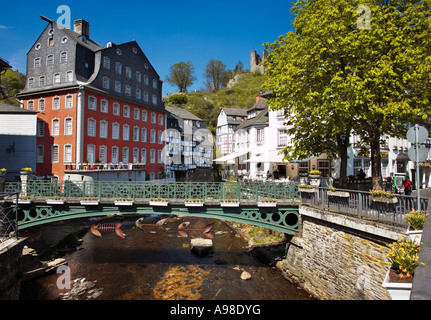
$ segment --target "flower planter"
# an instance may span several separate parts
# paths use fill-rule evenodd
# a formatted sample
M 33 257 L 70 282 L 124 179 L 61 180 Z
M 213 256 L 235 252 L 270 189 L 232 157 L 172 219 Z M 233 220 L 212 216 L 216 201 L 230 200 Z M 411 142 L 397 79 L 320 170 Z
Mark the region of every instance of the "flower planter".
M 168 206 L 168 201 L 149 201 L 149 205 L 152 206 Z
M 313 188 L 299 188 L 297 189 L 301 192 L 308 193 L 314 193 L 315 191 L 315 189 Z
M 390 273 L 391 269 L 389 269 L 382 284 L 382 285 L 388 292 L 393 300 L 410 300 L 411 291 L 412 287 L 412 283 L 390 282 Z
M 239 202 L 221 202 L 220 205 L 222 207 L 239 207 Z
M 340 197 L 347 198 L 350 196 L 349 192 L 337 191 L 328 191 L 328 196 Z
M 88 206 L 95 206 L 99 205 L 99 201 L 97 200 L 81 200 L 80 203 L 81 205 Z
M 276 207 L 277 205 L 277 203 L 275 202 L 258 202 L 258 207 Z
M 185 202 L 185 206 L 188 207 L 203 207 L 204 205 L 204 203 L 202 202 Z
M 394 204 L 398 202 L 398 199 L 395 197 L 391 198 L 379 197 L 371 196 L 369 197 L 370 201 L 386 203 L 390 203 Z
M 417 244 L 419 244 L 420 246 L 423 230 L 415 230 L 409 226 L 406 232 L 410 239 Z
M 114 202 L 116 206 L 131 206 L 133 205 L 133 201 L 116 201 Z
M 309 178 L 312 179 L 318 179 L 322 176 L 320 175 L 315 175 L 309 174 Z
M 22 199 L 18 199 L 18 204 L 31 204 L 32 202 L 32 200 L 30 199 L 24 199 L 26 200 Z M 13 203 L 16 203 L 16 199 L 13 199 Z
M 47 199 L 46 202 L 47 204 L 56 205 L 61 205 L 65 203 L 65 200 L 59 200 L 51 199 Z

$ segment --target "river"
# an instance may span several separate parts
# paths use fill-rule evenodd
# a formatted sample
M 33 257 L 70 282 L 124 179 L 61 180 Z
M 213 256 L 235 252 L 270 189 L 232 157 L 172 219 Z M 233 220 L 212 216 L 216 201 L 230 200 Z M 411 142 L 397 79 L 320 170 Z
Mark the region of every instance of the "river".
M 97 237 L 88 230 L 82 238 L 83 242 L 76 251 L 68 253 L 64 256 L 68 263 L 71 279 L 84 278 L 95 283 L 101 293 L 95 300 L 308 300 L 313 298 L 288 280 L 275 267 L 262 263 L 249 252 L 247 242 L 222 221 L 189 217 L 169 217 L 162 230 L 151 226 L 142 230 L 134 226 L 138 217 L 125 217 L 120 230 L 127 236 L 123 239 L 113 232 L 102 232 L 102 237 Z M 60 274 L 54 273 L 50 275 L 23 283 L 21 290 L 21 300 L 56 300 L 69 290 L 57 288 L 57 284 Z M 191 222 L 189 227 L 201 228 L 212 222 L 213 250 L 208 255 L 200 257 L 190 251 L 190 239 L 198 237 L 207 238 L 199 231 L 187 231 L 187 238 L 180 235 L 177 226 L 184 221 Z M 43 229 L 46 237 L 55 228 L 57 233 L 67 228 L 67 223 Z M 247 281 L 240 278 L 244 270 L 252 276 Z M 82 295 L 79 299 L 86 299 L 89 295 Z M 105 223 L 118 221 L 113 218 Z M 85 225 L 89 227 L 90 222 L 86 220 Z

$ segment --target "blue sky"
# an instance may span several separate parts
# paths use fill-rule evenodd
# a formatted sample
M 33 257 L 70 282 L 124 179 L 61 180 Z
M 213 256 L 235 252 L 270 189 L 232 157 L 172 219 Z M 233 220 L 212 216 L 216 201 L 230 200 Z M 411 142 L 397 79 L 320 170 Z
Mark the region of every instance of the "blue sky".
M 66 5 L 70 8 L 72 28 L 74 20 L 83 19 L 90 23 L 90 38 L 104 45 L 108 42 L 121 43 L 136 40 L 164 82 L 163 94 L 174 92 L 178 90 L 165 81 L 171 65 L 183 61 L 191 61 L 195 67 L 195 75 L 197 79 L 188 91 L 203 89 L 205 66 L 211 58 L 223 61 L 232 70 L 240 59 L 247 69 L 250 62 L 250 51 L 255 50 L 261 55 L 265 42 L 274 42 L 279 36 L 292 30 L 291 24 L 292 18 L 290 11 L 292 5 L 290 0 L 274 0 L 270 1 L 240 0 L 197 1 L 193 0 L 174 1 L 168 0 L 150 1 L 146 0 L 136 1 L 127 0 L 117 1 L 33 1 L 24 0 L 22 1 L 2 3 L 2 14 L 0 18 L 0 57 L 9 61 L 13 68 L 25 73 L 26 65 L 26 54 L 47 25 L 38 15 L 43 15 L 56 21 L 61 15 L 56 9 L 61 5 Z

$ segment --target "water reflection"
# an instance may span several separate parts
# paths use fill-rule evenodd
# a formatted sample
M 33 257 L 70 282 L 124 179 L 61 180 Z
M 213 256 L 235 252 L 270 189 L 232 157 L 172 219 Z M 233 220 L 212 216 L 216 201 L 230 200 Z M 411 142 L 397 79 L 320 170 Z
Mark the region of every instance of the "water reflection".
M 125 217 L 120 230 L 127 236 L 123 239 L 113 232 L 102 233 L 102 237 L 98 237 L 90 232 L 85 233 L 81 249 L 65 256 L 71 269 L 72 279 L 84 277 L 89 280 L 96 281 L 98 287 L 103 289 L 103 293 L 96 299 L 103 300 L 168 300 L 172 299 L 187 300 L 205 299 L 236 300 L 246 299 L 251 300 L 306 300 L 310 298 L 308 294 L 301 290 L 284 278 L 278 270 L 261 263 L 246 251 L 248 243 L 221 221 L 208 219 L 183 217 L 167 217 L 162 226 L 156 225 L 158 217 L 155 222 L 145 221 L 149 226 L 138 228 L 135 221 L 141 217 Z M 189 232 L 187 239 L 178 232 L 178 226 L 185 222 L 189 222 L 193 229 L 203 229 L 212 223 L 211 233 L 213 237 L 213 251 L 205 257 L 198 257 L 190 251 L 190 238 L 202 237 L 202 232 Z M 57 273 L 34 281 L 26 289 L 26 296 L 31 299 L 57 299 L 60 293 L 65 291 L 56 288 Z M 240 280 L 242 271 L 250 272 L 252 278 L 248 280 Z M 30 298 L 27 292 L 36 287 L 36 291 Z M 115 219 L 104 223 L 117 223 Z

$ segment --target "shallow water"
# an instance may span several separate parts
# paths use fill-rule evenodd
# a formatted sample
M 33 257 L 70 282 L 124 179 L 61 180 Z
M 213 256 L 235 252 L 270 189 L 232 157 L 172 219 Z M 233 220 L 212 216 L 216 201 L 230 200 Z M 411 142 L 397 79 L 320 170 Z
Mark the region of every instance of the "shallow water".
M 121 229 L 127 236 L 123 239 L 113 232 L 102 233 L 102 238 L 97 237 L 90 232 L 85 233 L 82 245 L 79 250 L 66 255 L 72 279 L 85 277 L 88 281 L 96 281 L 96 288 L 104 288 L 97 300 L 270 300 L 308 300 L 312 297 L 283 277 L 279 270 L 261 263 L 247 251 L 247 242 L 221 221 L 198 218 L 168 218 L 163 230 L 153 227 L 147 228 L 143 231 L 135 227 L 135 222 L 139 217 L 125 217 Z M 44 300 L 59 299 L 60 294 L 69 291 L 57 289 L 57 280 L 60 275 L 55 273 L 27 283 L 21 289 L 21 299 Z M 188 233 L 187 239 L 178 233 L 178 225 L 185 221 L 190 221 L 190 227 L 201 228 L 210 223 L 214 223 L 211 232 L 213 236 L 213 251 L 205 257 L 199 257 L 190 251 L 190 239 L 199 237 L 206 238 L 200 231 Z M 243 270 L 251 274 L 251 279 L 243 281 L 240 277 Z M 106 222 L 119 221 L 113 219 Z M 84 294 L 80 299 L 86 299 Z

